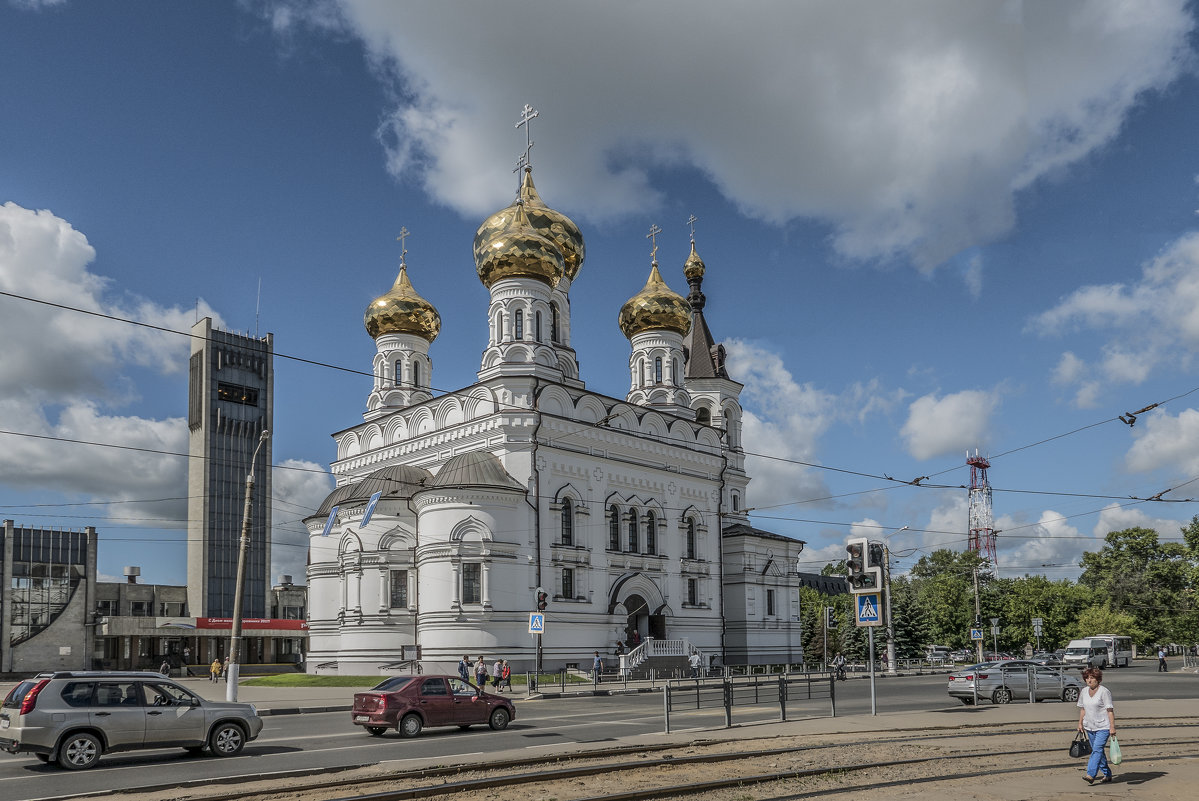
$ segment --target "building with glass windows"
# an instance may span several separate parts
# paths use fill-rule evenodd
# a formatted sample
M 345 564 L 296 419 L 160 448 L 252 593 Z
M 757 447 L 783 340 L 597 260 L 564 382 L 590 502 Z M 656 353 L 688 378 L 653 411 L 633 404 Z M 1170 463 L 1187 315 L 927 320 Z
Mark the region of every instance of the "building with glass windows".
M 529 615 L 544 591 L 543 665 L 548 668 L 589 663 L 594 650 L 610 656 L 618 644 L 630 666 L 651 652 L 650 641 L 685 657 L 696 649 L 707 663 L 801 662 L 797 557 L 804 543 L 750 527 L 739 385 L 704 320 L 703 264 L 693 240 L 679 267 L 690 289 L 686 297 L 671 290 L 658 265 L 656 240 L 647 266 L 648 280 L 618 311 L 617 322 L 630 343 L 628 392 L 619 398 L 586 388 L 571 341 L 571 288 L 584 262 L 584 239 L 574 222 L 542 201 L 526 167 L 517 199 L 482 222 L 474 238 L 474 272 L 490 293 L 477 383 L 456 391 L 435 394 L 430 349 L 442 326 L 435 307 L 415 290 L 404 256 L 393 288 L 369 304 L 363 322 L 375 345 L 372 385 L 362 422 L 336 432 L 335 489 L 306 522 L 309 529 L 309 671 L 364 673 L 417 658 L 426 671 L 452 671 L 463 655 L 507 658 L 516 670 L 533 667 L 538 655 Z
M 249 549 L 247 555 L 243 616 L 251 618 L 265 618 L 269 604 L 271 552 L 270 532 L 272 451 L 269 438 L 259 449 L 261 433 L 271 429 L 273 418 L 273 338 L 270 333 L 261 338 L 216 329 L 207 316 L 192 327 L 189 369 L 189 399 L 188 604 L 192 615 L 207 617 L 229 617 L 233 613 L 239 543 L 241 536 L 246 478 L 251 469 L 250 461 L 257 448 Z

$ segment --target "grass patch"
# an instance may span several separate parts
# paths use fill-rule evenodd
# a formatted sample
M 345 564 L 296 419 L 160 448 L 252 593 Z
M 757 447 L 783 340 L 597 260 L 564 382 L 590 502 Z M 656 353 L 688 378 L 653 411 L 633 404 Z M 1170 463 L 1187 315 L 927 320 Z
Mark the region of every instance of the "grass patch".
M 240 682 L 245 685 L 269 687 L 342 687 L 369 688 L 375 686 L 387 677 L 376 675 L 319 675 L 300 673 L 285 673 L 244 679 Z

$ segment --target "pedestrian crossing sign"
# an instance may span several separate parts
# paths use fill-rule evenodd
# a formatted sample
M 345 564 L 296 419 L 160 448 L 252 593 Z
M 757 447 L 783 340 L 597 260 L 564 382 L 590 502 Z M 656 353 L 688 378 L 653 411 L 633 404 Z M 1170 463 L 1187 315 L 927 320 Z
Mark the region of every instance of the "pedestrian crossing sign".
M 543 613 L 536 612 L 534 613 L 530 613 L 529 624 L 529 633 L 534 634 L 540 634 L 544 633 L 544 628 L 545 622 Z
M 861 627 L 871 627 L 881 625 L 880 597 L 878 593 L 863 593 L 855 596 L 856 608 L 856 626 Z

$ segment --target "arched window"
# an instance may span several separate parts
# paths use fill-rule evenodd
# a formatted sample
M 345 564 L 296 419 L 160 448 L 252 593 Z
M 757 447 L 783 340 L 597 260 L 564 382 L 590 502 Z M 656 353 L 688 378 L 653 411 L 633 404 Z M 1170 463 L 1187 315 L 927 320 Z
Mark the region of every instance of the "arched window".
M 609 510 L 609 550 L 614 551 L 620 551 L 620 527 L 619 529 L 620 517 L 618 506 L 612 505 Z
M 402 361 L 396 360 L 394 364 L 394 384 L 398 386 L 402 385 Z
M 561 544 L 569 546 L 573 544 L 573 507 L 569 498 L 563 501 L 561 515 Z
M 686 542 L 686 555 L 688 559 L 696 559 L 696 532 L 694 520 L 688 519 L 687 523 Z
M 419 361 L 414 361 L 412 365 L 412 383 L 414 387 L 419 388 L 422 386 L 421 365 Z
M 671 364 L 671 383 L 676 386 L 679 384 L 678 365 L 678 359 L 673 357 Z
M 637 516 L 635 512 L 630 512 L 628 523 L 628 544 L 627 551 L 630 553 L 639 553 L 639 542 Z
M 497 313 L 494 322 L 494 341 L 498 343 L 502 340 L 502 314 Z
M 734 492 L 731 499 L 732 501 L 732 509 L 734 512 L 739 511 L 739 493 Z
M 663 366 L 661 357 L 655 357 L 654 364 L 654 384 L 661 384 L 663 379 Z
M 540 342 L 542 341 L 542 313 L 538 310 L 535 314 L 535 341 Z
M 697 411 L 696 416 L 696 421 L 701 424 L 706 425 L 711 425 L 711 417 L 709 409 L 701 406 Z
M 645 553 L 652 555 L 656 555 L 656 518 L 653 512 L 648 512 L 646 519 L 646 532 Z
M 639 359 L 636 366 L 637 376 L 637 386 L 642 387 L 645 385 L 645 364 L 644 360 Z
M 556 343 L 560 342 L 559 323 L 559 314 L 557 304 L 551 304 L 551 337 L 553 342 Z
M 523 311 L 518 309 L 514 313 L 514 331 L 513 335 L 514 339 L 520 340 L 523 339 Z

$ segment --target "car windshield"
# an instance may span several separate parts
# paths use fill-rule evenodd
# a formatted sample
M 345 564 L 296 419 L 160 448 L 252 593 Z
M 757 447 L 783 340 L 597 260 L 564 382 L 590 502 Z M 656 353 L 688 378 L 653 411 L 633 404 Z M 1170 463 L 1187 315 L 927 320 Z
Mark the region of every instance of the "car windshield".
M 388 678 L 372 688 L 371 692 L 393 692 L 401 689 L 412 681 L 414 677 L 404 676 Z
M 1072 647 L 1066 649 L 1065 653 L 1068 655 L 1086 655 L 1090 649 L 1083 647 Z

